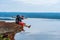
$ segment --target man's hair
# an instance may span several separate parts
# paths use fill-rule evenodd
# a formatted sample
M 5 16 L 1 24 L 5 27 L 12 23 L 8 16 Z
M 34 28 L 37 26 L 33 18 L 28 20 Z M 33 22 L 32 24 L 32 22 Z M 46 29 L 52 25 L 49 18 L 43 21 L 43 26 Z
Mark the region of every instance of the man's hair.
M 17 18 L 21 16 L 19 15 L 16 16 Z

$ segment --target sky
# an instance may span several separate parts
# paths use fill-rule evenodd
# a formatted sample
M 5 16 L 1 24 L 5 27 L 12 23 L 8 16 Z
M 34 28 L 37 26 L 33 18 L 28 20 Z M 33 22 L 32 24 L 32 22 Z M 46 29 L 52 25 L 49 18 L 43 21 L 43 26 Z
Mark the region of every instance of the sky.
M 60 0 L 0 0 L 0 12 L 60 12 Z

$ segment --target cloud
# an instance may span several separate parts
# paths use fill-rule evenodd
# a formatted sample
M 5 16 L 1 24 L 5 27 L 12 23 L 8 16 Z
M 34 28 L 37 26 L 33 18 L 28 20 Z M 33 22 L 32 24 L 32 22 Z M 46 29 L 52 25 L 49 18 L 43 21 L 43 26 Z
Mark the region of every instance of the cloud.
M 58 0 L 4 0 L 6 1 L 2 0 L 3 1 L 0 0 L 0 11 L 8 11 L 21 12 L 43 12 L 47 11 L 45 12 L 50 11 L 55 11 L 53 12 L 57 11 L 60 11 L 60 1 Z
M 54 4 L 58 3 L 58 0 L 14 0 L 17 1 L 21 1 L 25 3 L 36 4 L 34 5 L 39 4 L 37 5 L 41 4 L 40 5 L 44 4 L 42 5 L 47 4 Z

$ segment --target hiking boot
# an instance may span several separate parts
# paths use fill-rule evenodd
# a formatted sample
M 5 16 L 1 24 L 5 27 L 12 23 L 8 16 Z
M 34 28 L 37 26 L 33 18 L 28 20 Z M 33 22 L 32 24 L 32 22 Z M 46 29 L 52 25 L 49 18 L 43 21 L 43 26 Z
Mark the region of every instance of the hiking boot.
M 32 26 L 30 25 L 27 27 L 30 28 Z

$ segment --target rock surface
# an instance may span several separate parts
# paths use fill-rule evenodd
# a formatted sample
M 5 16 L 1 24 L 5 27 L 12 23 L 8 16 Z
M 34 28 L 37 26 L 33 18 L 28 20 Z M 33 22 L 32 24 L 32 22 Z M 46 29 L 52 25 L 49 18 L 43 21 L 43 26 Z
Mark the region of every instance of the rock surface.
M 2 34 L 6 35 L 7 34 L 10 39 L 10 40 L 14 40 L 14 37 L 17 32 L 21 32 L 22 30 L 21 31 L 22 27 L 21 26 L 13 22 L 12 23 L 1 21 L 0 22 L 0 34 Z

